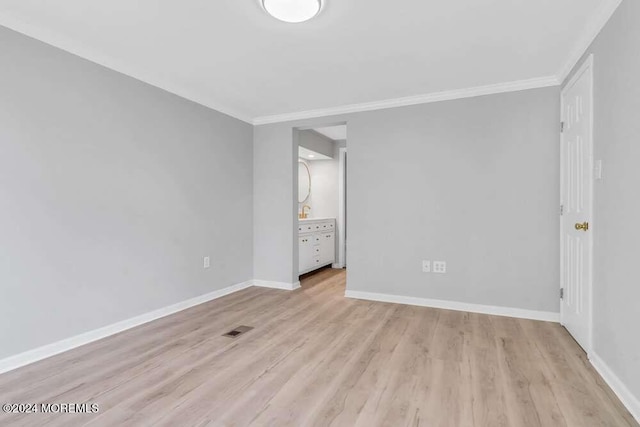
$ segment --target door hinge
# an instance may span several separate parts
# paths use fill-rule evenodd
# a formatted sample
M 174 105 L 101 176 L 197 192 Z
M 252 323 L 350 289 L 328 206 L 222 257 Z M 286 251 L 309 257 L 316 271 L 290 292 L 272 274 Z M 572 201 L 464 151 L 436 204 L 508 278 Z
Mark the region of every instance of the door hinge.
M 565 128 L 565 123 L 566 122 L 562 121 L 560 126 L 561 128 L 561 133 L 563 133 Z
M 564 214 L 564 205 L 560 205 L 560 216 L 563 216 Z
M 560 298 L 561 300 L 564 299 L 564 288 L 561 288 L 560 291 Z

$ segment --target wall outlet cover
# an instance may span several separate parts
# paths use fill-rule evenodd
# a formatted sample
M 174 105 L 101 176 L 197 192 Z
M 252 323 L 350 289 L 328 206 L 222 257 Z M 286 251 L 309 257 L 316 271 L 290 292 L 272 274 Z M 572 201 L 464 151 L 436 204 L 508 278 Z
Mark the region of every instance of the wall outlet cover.
M 210 268 L 210 256 L 209 258 L 208 256 L 203 258 L 203 266 L 205 269 Z
M 430 273 L 431 271 L 431 262 L 428 260 L 423 260 L 422 263 L 422 271 L 425 273 Z
M 433 271 L 434 273 L 445 274 L 446 272 L 446 262 L 444 261 L 434 261 L 433 264 Z

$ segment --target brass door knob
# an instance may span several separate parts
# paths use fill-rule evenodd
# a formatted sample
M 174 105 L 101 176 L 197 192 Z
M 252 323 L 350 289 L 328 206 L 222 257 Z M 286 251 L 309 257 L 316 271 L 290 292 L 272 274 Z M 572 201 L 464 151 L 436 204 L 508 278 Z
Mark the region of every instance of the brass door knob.
M 576 223 L 575 225 L 575 229 L 579 231 L 585 231 L 585 232 L 589 230 L 589 223 L 587 222 L 583 222 L 585 223 Z

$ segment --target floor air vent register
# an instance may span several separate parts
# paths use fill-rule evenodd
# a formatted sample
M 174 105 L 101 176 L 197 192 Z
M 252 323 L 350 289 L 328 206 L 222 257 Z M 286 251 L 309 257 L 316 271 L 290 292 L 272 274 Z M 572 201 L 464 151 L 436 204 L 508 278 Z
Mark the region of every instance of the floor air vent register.
M 236 338 L 245 333 L 249 331 L 254 328 L 253 327 L 247 326 L 239 326 L 224 334 L 223 335 L 223 336 L 232 338 Z

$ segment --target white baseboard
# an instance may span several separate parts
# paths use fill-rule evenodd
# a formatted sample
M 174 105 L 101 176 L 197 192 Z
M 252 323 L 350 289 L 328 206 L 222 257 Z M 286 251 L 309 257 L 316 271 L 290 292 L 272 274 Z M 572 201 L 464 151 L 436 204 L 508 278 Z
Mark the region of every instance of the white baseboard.
M 187 300 L 128 319 L 97 329 L 68 338 L 0 360 L 0 374 L 41 360 L 95 341 L 172 314 L 244 289 L 253 285 L 253 281 L 247 281 L 218 290 Z
M 631 392 L 615 373 L 611 369 L 593 350 L 588 356 L 591 363 L 596 370 L 618 397 L 623 404 L 637 421 L 640 422 L 640 400 L 631 393 Z
M 271 281 L 257 280 L 252 281 L 253 286 L 269 288 L 275 289 L 286 290 L 294 290 L 300 288 L 301 286 L 299 281 L 294 283 L 280 282 Z
M 482 305 L 451 301 L 402 296 L 387 294 L 373 293 L 347 290 L 344 297 L 359 299 L 401 304 L 468 312 L 536 320 L 552 322 L 559 322 L 560 318 L 560 313 L 538 311 L 506 307 Z

